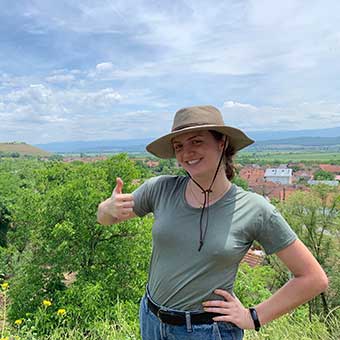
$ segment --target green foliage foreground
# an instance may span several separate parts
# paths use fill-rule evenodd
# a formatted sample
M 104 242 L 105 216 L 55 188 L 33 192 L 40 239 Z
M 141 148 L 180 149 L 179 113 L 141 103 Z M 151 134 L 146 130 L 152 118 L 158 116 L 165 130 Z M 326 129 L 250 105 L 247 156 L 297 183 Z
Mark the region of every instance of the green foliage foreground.
M 0 313 L 0 339 L 54 340 L 65 339 L 75 340 L 82 339 L 139 339 L 138 310 L 139 301 L 144 292 L 151 249 L 151 234 L 152 216 L 133 220 L 105 228 L 96 222 L 97 204 L 111 194 L 117 175 L 124 178 L 124 189 L 129 192 L 144 179 L 152 174 L 134 163 L 125 155 L 118 155 L 106 161 L 89 164 L 76 163 L 66 164 L 59 162 L 38 162 L 34 160 L 0 160 L 0 223 L 3 231 L 0 249 L 0 284 L 6 281 L 10 284 L 2 286 L 2 309 Z M 332 278 L 332 287 L 326 299 L 329 314 L 327 318 L 322 308 L 303 306 L 293 313 L 268 325 L 259 333 L 247 331 L 245 339 L 289 339 L 334 340 L 340 338 L 340 327 L 337 307 L 339 299 L 338 261 L 339 245 L 336 240 L 339 211 L 336 196 L 331 207 L 314 192 L 312 198 L 300 195 L 282 207 L 288 220 L 309 246 L 314 247 L 309 241 L 320 235 L 320 229 L 324 226 L 321 243 L 317 255 Z M 283 283 L 282 274 L 288 275 L 282 268 L 276 269 L 272 260 L 270 264 L 250 269 L 246 264 L 241 266 L 235 288 L 236 294 L 246 306 L 255 304 L 266 298 Z M 322 303 L 315 301 L 318 307 Z

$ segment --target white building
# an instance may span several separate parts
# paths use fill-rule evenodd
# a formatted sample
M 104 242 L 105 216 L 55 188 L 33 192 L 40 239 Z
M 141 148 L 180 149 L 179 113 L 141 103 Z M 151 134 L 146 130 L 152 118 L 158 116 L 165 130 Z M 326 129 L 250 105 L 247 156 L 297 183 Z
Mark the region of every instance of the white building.
M 292 169 L 284 168 L 268 168 L 270 169 L 266 169 L 264 176 L 265 181 L 268 181 L 281 184 L 292 184 Z
M 310 185 L 327 184 L 325 185 L 334 186 L 338 186 L 339 184 L 340 183 L 336 180 L 309 180 L 307 183 Z

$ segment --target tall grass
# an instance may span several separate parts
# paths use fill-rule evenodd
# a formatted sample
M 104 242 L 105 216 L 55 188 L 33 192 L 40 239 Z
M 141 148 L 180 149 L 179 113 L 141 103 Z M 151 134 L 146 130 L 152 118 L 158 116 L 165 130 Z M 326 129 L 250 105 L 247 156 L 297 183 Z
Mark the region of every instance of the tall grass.
M 16 339 L 14 335 L 20 336 L 19 339 L 32 340 L 58 340 L 62 339 L 75 340 L 140 340 L 138 319 L 127 321 L 122 307 L 117 314 L 118 318 L 116 322 L 101 320 L 94 321 L 90 329 L 84 331 L 81 327 L 71 329 L 63 327 L 58 327 L 49 335 L 37 336 L 32 329 L 15 332 L 8 333 L 8 340 Z M 324 322 L 316 320 L 312 322 L 297 319 L 292 316 L 285 316 L 263 327 L 260 332 L 250 331 L 246 331 L 244 340 L 281 340 L 285 339 L 294 340 L 340 340 L 340 321 L 338 317 L 330 317 Z M 332 334 L 329 332 L 331 328 Z
M 117 300 L 112 310 L 110 310 L 111 318 L 98 319 L 92 320 L 85 329 L 83 324 L 76 324 L 76 326 L 69 326 L 67 322 L 60 322 L 43 334 L 38 329 L 44 322 L 48 323 L 48 307 L 41 309 L 41 313 L 37 313 L 34 320 L 24 320 L 19 323 L 10 324 L 6 318 L 7 298 L 8 284 L 2 284 L 2 308 L 0 308 L 0 340 L 58 340 L 62 339 L 73 340 L 140 340 L 139 324 L 137 315 L 138 306 L 130 302 L 125 302 Z M 312 322 L 309 321 L 306 311 L 302 306 L 290 315 L 283 316 L 279 319 L 274 321 L 263 327 L 260 332 L 246 330 L 244 340 L 281 340 L 285 339 L 294 340 L 340 340 L 340 306 L 332 309 L 328 315 L 322 321 L 315 315 Z
M 339 337 L 334 334 L 330 334 L 330 333 L 326 324 L 320 321 L 315 321 L 311 322 L 304 320 L 300 320 L 291 316 L 286 316 L 274 321 L 262 328 L 260 332 L 250 331 L 246 331 L 245 335 L 244 340 L 281 340 L 285 339 L 294 340 L 339 340 Z M 338 320 L 335 326 L 339 329 L 340 325 Z

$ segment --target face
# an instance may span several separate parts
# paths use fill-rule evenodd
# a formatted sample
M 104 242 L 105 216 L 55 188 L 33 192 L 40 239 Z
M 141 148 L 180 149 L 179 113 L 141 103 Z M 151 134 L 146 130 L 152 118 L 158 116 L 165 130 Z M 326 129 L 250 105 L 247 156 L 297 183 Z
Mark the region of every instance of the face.
M 177 161 L 192 177 L 201 177 L 203 176 L 210 177 L 215 173 L 223 148 L 224 140 L 217 141 L 209 131 L 201 130 L 203 131 L 197 131 L 185 133 L 178 136 L 173 139 L 172 142 L 174 148 Z

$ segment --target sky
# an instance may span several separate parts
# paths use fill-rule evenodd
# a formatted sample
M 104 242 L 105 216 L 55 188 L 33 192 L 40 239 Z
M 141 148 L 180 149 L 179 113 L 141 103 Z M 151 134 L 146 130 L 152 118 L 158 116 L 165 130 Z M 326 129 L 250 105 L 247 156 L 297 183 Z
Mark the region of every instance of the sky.
M 340 127 L 340 0 L 287 0 L 283 1 L 261 0 L 161 0 L 157 1 L 117 0 L 80 1 L 76 0 L 0 0 L 0 142 L 21 141 L 33 144 L 60 141 L 150 138 L 157 137 L 170 131 L 174 112 L 183 107 L 209 104 L 221 109 L 226 124 L 248 131 L 268 130 L 272 131 Z

